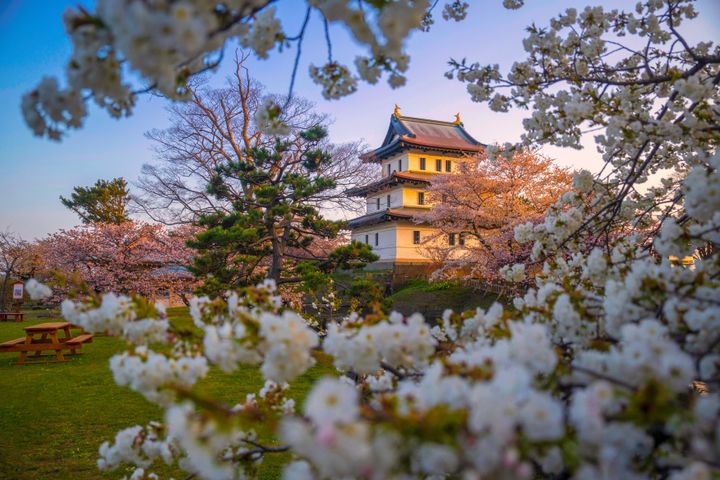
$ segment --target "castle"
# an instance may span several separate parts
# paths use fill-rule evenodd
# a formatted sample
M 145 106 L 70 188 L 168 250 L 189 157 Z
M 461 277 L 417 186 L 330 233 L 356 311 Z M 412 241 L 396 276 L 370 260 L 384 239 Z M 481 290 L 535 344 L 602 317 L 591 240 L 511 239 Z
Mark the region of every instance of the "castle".
M 366 214 L 349 221 L 352 240 L 369 244 L 380 258 L 373 267 L 378 268 L 428 264 L 430 260 L 423 253 L 421 246 L 427 239 L 446 242 L 450 245 L 462 245 L 464 241 L 461 235 L 450 234 L 445 238 L 439 236 L 439 231 L 431 226 L 414 222 L 413 216 L 430 208 L 426 191 L 431 179 L 435 175 L 452 174 L 459 158 L 477 155 L 485 146 L 476 140 L 465 130 L 458 113 L 454 122 L 402 116 L 396 104 L 384 141 L 379 147 L 363 155 L 362 160 L 378 164 L 382 170 L 382 178 L 374 183 L 346 191 L 348 195 L 366 198 L 367 207 Z

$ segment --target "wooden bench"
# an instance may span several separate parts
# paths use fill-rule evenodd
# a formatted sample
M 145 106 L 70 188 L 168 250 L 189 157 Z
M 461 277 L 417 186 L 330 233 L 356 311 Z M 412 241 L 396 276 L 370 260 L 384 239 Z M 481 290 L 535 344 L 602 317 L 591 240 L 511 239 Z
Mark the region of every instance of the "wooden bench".
M 0 312 L 0 321 L 9 321 L 11 316 L 13 318 L 15 322 L 22 322 L 23 320 L 23 315 L 25 315 L 21 312 Z
M 0 343 L 0 349 L 4 349 L 12 347 L 16 345 L 25 343 L 26 340 L 25 337 L 21 337 L 16 339 L 7 341 L 2 343 Z
M 93 338 L 93 334 L 82 334 L 77 336 L 76 336 L 65 342 L 66 345 L 81 345 L 85 343 L 91 343 Z
M 66 322 L 52 322 L 24 327 L 27 335 L 23 338 L 19 338 L 0 343 L 0 353 L 19 352 L 20 354 L 17 364 L 22 365 L 35 363 L 66 362 L 64 355 L 79 355 L 82 345 L 92 341 L 93 335 L 81 332 L 73 337 L 70 333 L 70 328 L 81 328 Z M 58 331 L 63 331 L 65 335 L 61 337 L 57 336 Z M 28 361 L 28 355 L 31 351 L 35 353 L 29 357 L 32 361 Z M 52 355 L 43 355 L 43 352 L 48 352 Z M 70 352 L 63 355 L 63 351 Z

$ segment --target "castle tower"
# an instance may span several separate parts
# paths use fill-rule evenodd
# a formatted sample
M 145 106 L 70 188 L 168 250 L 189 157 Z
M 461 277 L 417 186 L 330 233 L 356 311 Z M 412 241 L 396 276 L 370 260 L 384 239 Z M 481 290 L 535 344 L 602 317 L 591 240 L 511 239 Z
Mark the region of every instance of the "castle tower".
M 352 240 L 369 244 L 380 258 L 375 266 L 380 268 L 396 266 L 428 263 L 429 259 L 422 254 L 421 247 L 424 239 L 436 237 L 439 232 L 433 227 L 416 223 L 412 220 L 415 215 L 430 208 L 426 191 L 433 175 L 452 173 L 459 158 L 477 155 L 485 146 L 476 140 L 465 130 L 458 113 L 455 120 L 450 122 L 403 116 L 396 104 L 385 138 L 380 147 L 362 156 L 363 161 L 378 164 L 382 170 L 383 177 L 374 183 L 346 191 L 351 196 L 365 197 L 367 204 L 366 215 L 348 221 L 352 231 Z M 461 241 L 461 239 L 447 238 L 447 242 Z

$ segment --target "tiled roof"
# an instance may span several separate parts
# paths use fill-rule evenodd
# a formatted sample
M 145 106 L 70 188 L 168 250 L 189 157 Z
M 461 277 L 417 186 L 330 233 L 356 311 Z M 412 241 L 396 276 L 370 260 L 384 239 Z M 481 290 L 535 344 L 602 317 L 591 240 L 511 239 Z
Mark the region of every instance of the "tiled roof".
M 380 147 L 362 156 L 365 161 L 376 162 L 389 155 L 403 148 L 418 148 L 422 150 L 432 150 L 452 152 L 458 154 L 472 154 L 482 151 L 485 145 L 474 139 L 465 129 L 461 122 L 449 122 L 404 116 L 393 114 L 390 119 L 390 124 L 385 139 Z
M 411 218 L 418 214 L 423 213 L 427 213 L 428 210 L 425 208 L 416 208 L 403 207 L 395 209 L 387 209 L 388 215 L 398 218 Z
M 428 209 L 401 207 L 403 208 L 389 209 L 376 212 L 352 219 L 348 223 L 349 227 L 354 228 L 390 221 L 401 219 L 410 219 L 420 213 L 426 213 Z
M 429 183 L 434 174 L 428 173 L 406 172 L 393 172 L 392 175 L 384 177 L 377 181 L 367 185 L 346 190 L 346 194 L 350 196 L 364 196 L 371 192 L 380 190 L 384 188 L 396 185 L 402 183 Z

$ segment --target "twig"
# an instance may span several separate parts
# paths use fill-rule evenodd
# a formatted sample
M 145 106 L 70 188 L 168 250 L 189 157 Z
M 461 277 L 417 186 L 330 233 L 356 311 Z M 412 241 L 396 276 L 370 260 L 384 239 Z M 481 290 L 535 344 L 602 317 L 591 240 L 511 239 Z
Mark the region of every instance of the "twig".
M 391 373 L 401 380 L 406 378 L 406 375 L 401 373 L 395 368 L 385 362 L 381 362 L 380 364 L 383 369 Z
M 587 368 L 574 365 L 572 365 L 571 368 L 581 373 L 600 379 L 605 380 L 612 383 L 629 390 L 633 392 L 636 388 L 632 385 L 626 382 L 602 373 L 596 372 Z
M 305 30 L 309 21 L 310 16 L 311 12 L 311 8 L 307 7 L 305 18 L 302 25 L 301 30 L 297 37 L 298 41 L 296 54 L 293 66 L 289 88 L 287 98 L 283 106 L 283 110 L 288 106 L 292 98 L 293 94 L 294 86 L 302 50 L 302 45 L 304 38 Z
M 324 30 L 328 53 L 328 63 L 333 63 L 332 46 L 332 45 L 329 32 L 329 27 L 327 19 L 323 13 Z

